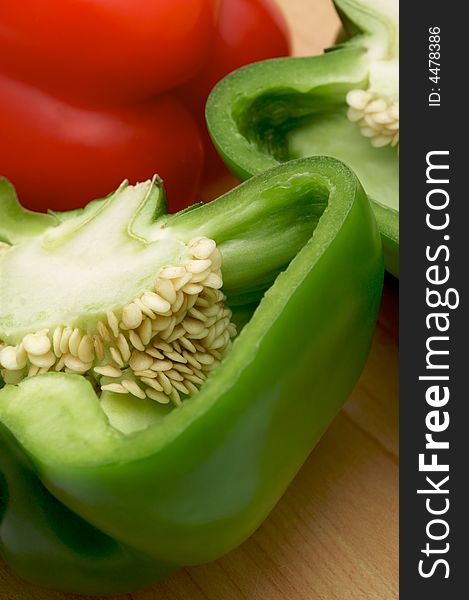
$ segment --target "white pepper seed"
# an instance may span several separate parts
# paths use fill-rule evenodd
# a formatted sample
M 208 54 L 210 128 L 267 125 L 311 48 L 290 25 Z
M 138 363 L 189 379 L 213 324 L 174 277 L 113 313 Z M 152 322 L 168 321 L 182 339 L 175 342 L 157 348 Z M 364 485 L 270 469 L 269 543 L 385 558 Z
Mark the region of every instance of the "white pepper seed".
M 193 355 L 187 352 L 183 352 L 183 355 L 186 359 L 188 363 L 189 364 L 193 367 L 200 369 L 202 365 L 195 359 Z
M 144 319 L 142 323 L 138 329 L 138 334 L 144 346 L 148 345 L 152 337 L 152 323 L 150 319 Z
M 145 347 L 137 333 L 133 330 L 129 330 L 129 338 L 131 343 L 137 350 L 144 351 Z
M 29 357 L 31 364 L 40 368 L 48 368 L 54 365 L 55 361 L 56 361 L 56 357 L 52 350 L 50 350 L 44 354 L 38 355 L 30 354 Z
M 104 350 L 104 345 L 102 339 L 99 335 L 93 335 L 93 344 L 95 351 L 97 357 L 99 361 L 103 360 L 105 355 Z
M 188 283 L 182 287 L 182 291 L 186 294 L 191 295 L 196 295 L 200 293 L 203 289 L 203 286 L 197 283 L 193 283 L 192 282 Z
M 184 364 L 178 363 L 173 364 L 173 366 L 174 369 L 181 373 L 188 374 L 192 374 L 192 370 Z
M 131 354 L 131 352 L 127 341 L 125 337 L 122 333 L 120 333 L 116 341 L 116 345 L 119 351 L 124 362 L 125 364 L 129 361 Z
M 158 379 L 163 388 L 164 393 L 168 395 L 171 394 L 172 388 L 173 390 L 171 383 L 169 379 L 163 372 L 159 372 L 158 375 Z
M 182 404 L 178 391 L 173 387 L 170 394 L 170 397 L 173 402 L 176 406 L 180 406 Z
M 204 382 L 204 378 L 200 377 L 196 375 L 187 375 L 185 379 L 195 384 L 197 384 L 202 385 Z
M 182 381 L 185 379 L 184 378 L 179 372 L 174 369 L 169 369 L 171 370 L 165 371 L 165 375 L 172 381 L 170 382 L 177 381 Z
M 24 348 L 29 355 L 41 355 L 47 353 L 51 348 L 51 342 L 49 338 L 46 333 L 42 332 L 36 332 L 38 333 L 28 334 L 23 338 L 23 344 Z
M 168 371 L 168 370 L 172 369 L 172 362 L 168 360 L 154 360 L 151 366 L 151 370 L 158 372 Z
M 155 290 L 159 296 L 166 300 L 171 306 L 175 302 L 176 298 L 176 292 L 172 283 L 170 279 L 158 278 L 155 283 Z
M 168 312 L 171 308 L 170 303 L 157 294 L 153 292 L 148 292 L 148 291 L 143 294 L 141 299 L 143 303 L 150 308 L 154 312 L 159 314 Z
M 154 347 L 164 352 L 171 352 L 172 350 L 172 346 L 168 343 L 164 341 L 159 339 L 155 339 L 152 343 Z
M 60 353 L 63 354 L 68 353 L 69 349 L 69 341 L 71 336 L 73 332 L 73 328 L 67 326 L 63 328 L 63 330 L 60 342 Z
M 216 243 L 212 240 L 208 238 L 202 238 L 193 244 L 189 242 L 189 246 L 193 256 L 199 259 L 208 259 L 208 258 L 216 247 Z
M 204 313 L 198 310 L 197 308 L 193 307 L 188 312 L 189 315 L 194 318 L 201 321 L 206 322 L 207 320 L 207 315 Z
M 127 380 L 123 380 L 121 383 L 122 386 L 133 395 L 143 400 L 146 396 L 145 392 L 141 389 L 135 381 Z
M 125 327 L 130 330 L 139 327 L 142 321 L 143 317 L 142 312 L 138 306 L 133 302 L 124 307 L 122 314 L 122 321 Z M 142 297 L 142 301 L 145 305 L 146 303 Z
M 185 267 L 184 267 L 178 266 L 180 267 L 168 267 L 164 268 L 160 271 L 159 276 L 161 278 L 170 279 L 174 279 L 182 276 L 186 272 Z
M 166 353 L 166 357 L 170 360 L 174 362 L 185 363 L 187 363 L 187 359 L 180 354 L 176 352 L 172 351 L 174 352 L 168 352 Z
M 62 353 L 60 349 L 60 343 L 62 338 L 63 330 L 63 326 L 59 326 L 57 327 L 56 327 L 53 333 L 52 340 L 54 353 L 57 357 L 61 357 Z
M 163 391 L 163 387 L 162 386 L 155 378 L 151 378 L 143 376 L 141 379 L 142 383 L 143 383 L 149 386 L 155 390 L 158 391 L 162 392 Z
M 95 372 L 106 377 L 117 378 L 121 376 L 122 374 L 121 370 L 109 364 L 108 365 L 100 366 L 94 368 Z
M 144 315 L 148 317 L 152 320 L 156 318 L 156 315 L 148 306 L 144 305 L 140 298 L 136 298 L 134 301 L 135 303 L 140 309 Z
M 182 324 L 183 328 L 185 329 L 188 334 L 200 334 L 204 329 L 204 323 L 203 323 L 198 320 L 191 318 L 186 318 Z
M 187 271 L 194 274 L 198 274 L 211 268 L 212 264 L 210 259 L 203 260 L 191 260 L 186 263 L 186 267 Z
M 155 348 L 151 347 L 147 347 L 146 349 L 145 347 L 145 352 L 149 355 L 154 358 L 162 359 L 165 357 L 164 356 L 160 351 Z
M 173 280 L 173 286 L 176 292 L 180 290 L 187 284 L 191 281 L 192 277 L 192 275 L 191 274 L 186 272 L 184 275 L 178 278 Z
M 351 107 L 349 107 L 347 111 L 347 118 L 352 122 L 356 122 L 360 121 L 363 117 L 363 110 L 361 110 Z
M 69 350 L 72 355 L 76 357 L 78 357 L 78 349 L 82 338 L 82 334 L 80 330 L 81 329 L 75 328 L 72 333 L 69 340 Z
M 209 329 L 205 328 L 198 333 L 191 333 L 187 332 L 186 337 L 190 338 L 192 340 L 201 340 L 206 337 L 209 331 Z
M 346 101 L 348 105 L 354 108 L 362 111 L 367 105 L 371 98 L 371 94 L 363 90 L 357 89 L 348 92 L 346 96 Z
M 137 371 L 142 371 L 148 369 L 150 369 L 154 361 L 152 357 L 147 354 L 143 352 L 134 350 L 130 358 L 129 365 L 132 370 Z
M 108 311 L 106 316 L 107 316 L 108 323 L 111 330 L 115 338 L 117 338 L 119 334 L 119 324 L 118 320 L 116 316 L 113 311 Z
M 194 353 L 196 352 L 196 349 L 192 342 L 185 337 L 181 337 L 178 341 L 185 348 L 191 352 Z
M 82 338 L 78 348 L 78 358 L 84 363 L 88 363 L 93 361 L 95 356 L 94 353 L 94 349 L 92 337 L 88 333 Z
M 0 363 L 2 367 L 8 370 L 16 371 L 17 370 L 21 370 L 25 365 L 22 367 L 18 364 L 16 347 L 12 346 L 5 346 L 0 352 Z
M 124 367 L 124 363 L 120 354 L 116 348 L 112 347 L 110 347 L 109 351 L 113 360 L 117 363 L 118 366 L 122 368 Z
M 121 385 L 116 383 L 109 383 L 111 384 L 102 385 L 101 388 L 104 391 L 108 391 L 116 393 L 124 394 L 128 394 L 128 390 Z
M 191 296 L 186 296 L 187 308 L 188 309 L 192 308 L 195 304 L 196 301 L 198 297 L 197 295 L 189 295 Z
M 189 391 L 182 381 L 177 380 L 173 380 L 172 382 L 173 388 L 184 394 L 189 394 Z
M 204 298 L 199 296 L 196 300 L 195 305 L 201 307 L 207 307 L 209 306 L 209 302 Z
M 372 138 L 371 139 L 371 145 L 374 147 L 382 147 L 387 145 L 391 143 L 393 135 L 385 136 L 387 135 L 380 135 Z
M 168 326 L 164 331 L 160 333 L 160 337 L 164 340 L 166 341 L 172 334 L 176 325 L 176 318 L 172 317 Z
M 222 288 L 223 282 L 220 276 L 215 273 L 210 273 L 210 275 L 206 278 L 204 282 L 205 286 L 216 289 Z
M 206 278 L 212 271 L 211 269 L 208 269 L 200 273 L 192 275 L 192 278 L 191 283 L 203 283 Z
M 174 347 L 174 345 L 178 339 L 179 339 L 185 335 L 186 333 L 185 329 L 180 325 L 176 327 L 175 327 L 172 333 L 166 340 L 169 343 Z
M 167 404 L 170 402 L 170 398 L 166 395 L 160 391 L 155 390 L 155 389 L 148 388 L 145 390 L 148 397 L 153 400 L 161 404 Z
M 176 299 L 172 307 L 173 312 L 176 313 L 180 310 L 183 304 L 185 299 L 184 294 L 183 292 L 179 290 L 176 294 Z
M 69 354 L 65 356 L 64 361 L 65 366 L 72 372 L 79 374 L 83 374 L 92 368 L 92 363 L 85 363 L 78 358 L 72 355 L 73 354 Z
M 376 99 L 367 104 L 363 111 L 366 113 L 376 113 L 384 111 L 387 109 L 387 104 L 385 100 L 381 99 Z
M 374 119 L 376 123 L 381 124 L 387 125 L 393 122 L 393 119 L 389 112 L 381 112 L 373 115 Z
M 156 378 L 157 376 L 157 372 L 150 370 L 152 369 L 148 369 L 146 370 L 138 371 L 134 371 L 135 376 L 136 376 L 143 379 L 144 378 Z
M 199 352 L 194 354 L 194 357 L 203 365 L 209 365 L 213 363 L 215 359 L 210 354 L 204 353 L 199 353 Z
M 171 321 L 171 317 L 167 317 L 157 316 L 155 320 L 153 321 L 152 322 L 152 333 L 157 333 L 165 330 L 170 325 Z

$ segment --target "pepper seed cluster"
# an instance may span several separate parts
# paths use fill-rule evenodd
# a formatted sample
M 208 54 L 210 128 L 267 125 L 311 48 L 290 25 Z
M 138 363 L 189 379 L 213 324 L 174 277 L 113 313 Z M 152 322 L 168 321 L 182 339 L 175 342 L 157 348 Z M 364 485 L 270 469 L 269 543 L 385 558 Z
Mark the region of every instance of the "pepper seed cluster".
M 17 383 L 23 379 L 53 370 L 93 376 L 98 380 L 101 390 L 132 395 L 142 399 L 147 397 L 163 404 L 172 402 L 177 405 L 181 403 L 181 394 L 188 395 L 196 393 L 210 371 L 215 368 L 229 348 L 236 329 L 231 320 L 231 311 L 224 306 L 225 297 L 222 292 L 221 255 L 213 240 L 203 237 L 192 239 L 188 245 L 190 257 L 183 266 L 169 266 L 161 269 L 156 278 L 153 289 L 147 290 L 124 307 L 120 313 L 109 311 L 104 320 L 98 322 L 95 331 L 90 332 L 67 325 L 58 326 L 51 332 L 47 329 L 27 334 L 17 346 L 0 344 L 0 365 L 5 383 Z
M 359 89 L 348 91 L 346 101 L 349 107 L 347 114 L 350 121 L 358 123 L 363 136 L 370 138 L 371 144 L 375 147 L 382 147 L 389 144 L 394 147 L 399 143 L 399 101 L 387 101 L 367 91 Z

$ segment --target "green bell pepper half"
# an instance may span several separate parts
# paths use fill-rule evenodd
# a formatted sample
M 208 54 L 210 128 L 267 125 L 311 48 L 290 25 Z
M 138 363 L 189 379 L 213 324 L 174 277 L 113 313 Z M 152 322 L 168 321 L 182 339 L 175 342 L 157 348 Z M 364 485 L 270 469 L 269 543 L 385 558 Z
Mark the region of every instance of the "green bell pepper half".
M 183 566 L 204 563 L 229 552 L 249 537 L 269 514 L 349 394 L 362 371 L 370 346 L 382 290 L 383 262 L 379 233 L 367 198 L 356 176 L 347 166 L 331 158 L 315 157 L 292 161 L 254 177 L 213 202 L 173 215 L 164 215 L 164 202 L 158 180 L 145 213 L 149 230 L 162 222 L 183 239 L 201 234 L 215 239 L 223 257 L 224 291 L 241 330 L 225 360 L 211 374 L 198 393 L 173 410 L 161 413 L 159 405 L 139 420 L 130 408 L 124 427 L 106 414 L 93 387 L 84 376 L 62 373 L 48 373 L 23 380 L 19 385 L 5 385 L 0 391 L 0 552 L 23 578 L 40 585 L 75 593 L 104 594 L 132 591 Z M 0 211 L 9 206 L 10 216 L 2 222 L 1 238 L 17 244 L 67 219 L 80 218 L 80 212 L 44 216 L 10 210 L 16 200 L 5 182 L 0 187 Z M 93 212 L 96 203 L 84 209 Z
M 336 0 L 335 4 L 343 21 L 346 40 L 320 56 L 284 58 L 263 61 L 239 69 L 217 84 L 207 101 L 206 114 L 209 131 L 220 154 L 232 172 L 242 180 L 291 159 L 314 155 L 332 156 L 348 164 L 359 177 L 371 201 L 382 237 L 386 269 L 397 277 L 399 272 L 398 152 L 396 146 L 373 147 L 368 139 L 361 134 L 358 124 L 348 119 L 346 97 L 348 92 L 355 89 L 365 90 L 390 100 L 398 100 L 398 4 L 396 0 Z

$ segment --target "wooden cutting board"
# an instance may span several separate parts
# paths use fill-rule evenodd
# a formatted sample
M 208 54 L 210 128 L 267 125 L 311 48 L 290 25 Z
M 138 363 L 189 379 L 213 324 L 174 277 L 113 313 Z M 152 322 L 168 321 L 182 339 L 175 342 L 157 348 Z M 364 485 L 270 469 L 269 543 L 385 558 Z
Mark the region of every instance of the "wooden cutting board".
M 260 529 L 238 549 L 218 561 L 203 566 L 185 569 L 165 581 L 139 592 L 114 597 L 113 600 L 391 600 L 397 599 L 398 573 L 398 337 L 397 314 L 398 284 L 390 277 L 386 282 L 382 306 L 371 352 L 365 371 L 346 405 L 305 464 L 283 498 Z M 332 43 L 340 24 L 329 0 L 276 0 L 284 11 L 292 31 L 294 53 L 299 54 L 317 54 Z M 0 600 L 70 600 L 76 596 L 40 590 L 21 581 L 0 562 Z

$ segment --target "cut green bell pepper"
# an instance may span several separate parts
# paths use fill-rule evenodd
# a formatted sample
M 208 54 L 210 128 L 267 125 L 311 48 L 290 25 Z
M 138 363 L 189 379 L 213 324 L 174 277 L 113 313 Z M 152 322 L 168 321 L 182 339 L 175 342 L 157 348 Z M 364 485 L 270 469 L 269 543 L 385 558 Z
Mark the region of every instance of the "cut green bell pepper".
M 202 386 L 199 393 L 172 410 L 151 401 L 123 398 L 107 391 L 98 396 L 88 376 L 57 372 L 33 376 L 0 389 L 0 553 L 23 578 L 41 585 L 71 592 L 98 594 L 131 591 L 184 565 L 203 564 L 231 550 L 252 534 L 270 512 L 351 391 L 360 374 L 368 353 L 381 295 L 383 263 L 379 233 L 365 193 L 351 169 L 331 158 L 314 157 L 290 162 L 255 177 L 211 203 L 166 216 L 160 183 L 131 189 L 123 186 L 109 199 L 92 203 L 81 212 L 51 215 L 52 222 L 15 209 L 3 223 L 2 240 L 16 244 L 0 258 L 1 285 L 20 285 L 7 265 L 39 241 L 53 253 L 60 250 L 61 239 L 81 235 L 81 225 L 110 214 L 123 198 L 142 193 L 146 198 L 130 221 L 149 241 L 159 232 L 185 240 L 195 236 L 214 238 L 223 256 L 224 289 L 240 331 L 229 353 Z M 0 335 L 11 335 L 13 318 L 0 305 Z M 0 190 L 0 212 L 15 201 L 5 184 Z M 110 231 L 119 226 L 118 214 L 106 221 Z
M 398 151 L 399 122 L 398 107 L 398 0 L 335 0 L 348 40 L 339 44 L 321 56 L 269 60 L 243 67 L 222 80 L 214 89 L 207 103 L 206 114 L 209 131 L 220 154 L 234 174 L 244 179 L 293 158 L 315 155 L 328 155 L 340 159 L 351 167 L 359 177 L 372 203 L 382 237 L 386 269 L 398 277 L 399 268 Z M 351 107 L 349 103 L 364 109 L 364 113 Z M 363 108 L 363 97 L 369 103 Z

